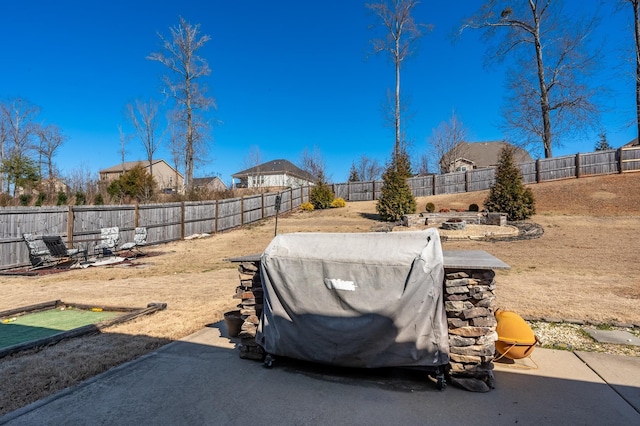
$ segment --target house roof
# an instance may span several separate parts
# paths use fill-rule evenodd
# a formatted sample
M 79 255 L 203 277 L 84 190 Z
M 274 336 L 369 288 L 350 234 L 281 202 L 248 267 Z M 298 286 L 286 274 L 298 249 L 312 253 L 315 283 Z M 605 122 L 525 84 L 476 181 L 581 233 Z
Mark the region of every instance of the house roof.
M 640 144 L 638 138 L 634 138 L 634 139 L 627 143 L 628 144 L 623 145 L 623 147 L 627 147 L 640 146 Z
M 207 177 L 193 178 L 192 183 L 193 186 L 196 187 L 206 186 L 211 183 L 217 180 L 218 181 L 226 188 L 227 186 L 222 180 L 221 178 L 217 176 L 212 176 L 214 177 Z
M 299 168 L 289 161 L 284 159 L 276 159 L 239 172 L 231 175 L 235 178 L 241 179 L 249 176 L 262 175 L 278 175 L 285 174 L 309 181 L 313 183 L 316 179 L 313 175 Z
M 455 149 L 461 154 L 459 159 L 464 159 L 468 161 L 472 161 L 477 168 L 491 167 L 497 165 L 500 155 L 500 151 L 506 146 L 512 146 L 514 149 L 514 159 L 515 163 L 523 163 L 533 161 L 529 153 L 525 150 L 519 147 L 512 145 L 505 141 L 490 141 L 488 142 L 460 142 Z
M 121 172 L 124 166 L 124 171 L 127 171 L 138 165 L 139 165 L 145 168 L 149 167 L 148 161 L 137 160 L 139 161 L 134 161 L 122 163 L 114 166 L 100 170 L 99 173 L 106 173 Z M 159 163 L 164 163 L 173 170 L 176 171 L 173 167 L 171 167 L 165 160 L 160 159 L 151 161 L 153 166 Z M 177 173 L 181 176 L 183 175 L 180 172 Z

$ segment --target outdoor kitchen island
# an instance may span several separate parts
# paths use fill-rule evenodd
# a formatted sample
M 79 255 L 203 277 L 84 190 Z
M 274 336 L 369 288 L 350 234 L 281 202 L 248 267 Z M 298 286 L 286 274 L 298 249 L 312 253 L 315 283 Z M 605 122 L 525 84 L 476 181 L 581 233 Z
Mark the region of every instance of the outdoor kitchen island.
M 495 269 L 509 269 L 508 265 L 486 252 L 478 250 L 458 250 L 454 251 L 442 251 L 442 264 L 444 271 L 440 287 L 442 297 L 436 298 L 446 316 L 447 347 L 438 351 L 440 356 L 445 352 L 446 363 L 445 367 L 449 372 L 449 381 L 470 391 L 487 392 L 494 386 L 493 365 L 497 335 L 494 313 L 497 308 L 495 293 Z M 240 299 L 241 326 L 238 336 L 240 340 L 239 350 L 241 358 L 260 360 L 265 360 L 265 352 L 255 339 L 263 314 L 264 292 L 260 271 L 263 253 L 227 259 L 239 265 L 240 283 L 233 298 Z

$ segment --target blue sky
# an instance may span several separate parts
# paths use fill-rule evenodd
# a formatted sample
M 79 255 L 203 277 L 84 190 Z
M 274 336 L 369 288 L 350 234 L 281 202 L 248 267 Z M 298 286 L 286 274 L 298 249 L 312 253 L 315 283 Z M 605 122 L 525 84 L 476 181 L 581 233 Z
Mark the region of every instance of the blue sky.
M 367 28 L 375 21 L 361 0 L 294 1 L 230 1 L 46 0 L 2 1 L 0 99 L 20 97 L 42 108 L 38 120 L 59 126 L 68 139 L 54 160 L 64 175 L 80 168 L 94 171 L 120 163 L 118 125 L 133 133 L 124 108 L 137 99 L 162 99 L 160 78 L 166 71 L 161 64 L 144 59 L 149 53 L 160 50 L 159 32 L 167 36 L 180 15 L 212 37 L 201 51 L 213 72 L 205 81 L 218 106 L 208 117 L 215 121 L 208 161 L 197 168 L 195 176 L 219 175 L 228 184 L 232 174 L 246 168 L 251 150 L 257 148 L 263 161 L 284 158 L 298 164 L 303 151 L 317 148 L 326 162 L 328 175 L 333 182 L 346 182 L 351 163 L 364 155 L 385 164 L 393 148 L 394 132 L 383 120 L 382 105 L 394 83 L 393 65 L 383 56 L 370 56 L 370 40 L 376 35 Z M 485 66 L 485 47 L 478 32 L 468 31 L 454 44 L 449 36 L 464 18 L 474 13 L 482 2 L 478 0 L 423 1 L 414 12 L 417 21 L 435 26 L 423 36 L 417 53 L 403 66 L 402 93 L 410 99 L 411 119 L 404 122 L 414 157 L 429 149 L 427 140 L 434 128 L 450 118 L 453 109 L 468 131 L 471 142 L 503 139 L 500 124 L 506 63 Z M 593 83 L 606 85 L 609 92 L 599 105 L 603 109 L 602 124 L 611 145 L 617 147 L 636 137 L 633 125 L 635 101 L 631 62 L 623 57 L 633 58 L 630 10 L 615 14 L 610 1 L 600 8 L 601 23 L 592 40 L 604 46 L 604 63 Z M 567 141 L 554 149 L 554 156 L 593 151 L 598 133 Z M 145 158 L 141 143 L 134 137 L 127 146 L 127 161 Z M 566 6 L 588 11 L 600 4 L 598 0 L 567 0 Z M 165 146 L 155 156 L 171 160 Z

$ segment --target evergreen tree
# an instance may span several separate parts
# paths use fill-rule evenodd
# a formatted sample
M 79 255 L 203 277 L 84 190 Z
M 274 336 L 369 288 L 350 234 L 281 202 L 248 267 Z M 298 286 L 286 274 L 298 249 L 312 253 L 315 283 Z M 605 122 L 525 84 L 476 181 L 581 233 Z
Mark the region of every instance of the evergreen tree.
M 57 196 L 57 200 L 56 204 L 57 206 L 61 206 L 66 205 L 68 200 L 67 198 L 67 194 L 63 191 L 62 190 L 58 192 Z
M 517 167 L 514 160 L 514 147 L 507 146 L 501 150 L 500 157 L 497 167 L 495 177 L 495 181 L 484 204 L 486 209 L 491 212 L 499 212 L 507 214 L 508 220 L 513 221 L 524 220 L 535 214 L 535 202 L 533 194 L 530 188 L 524 186 L 521 173 Z
M 595 151 L 601 151 L 610 150 L 614 149 L 609 143 L 607 139 L 606 134 L 605 132 L 601 132 L 599 136 L 600 138 L 598 142 L 596 143 L 595 147 Z
M 136 165 L 126 172 L 118 179 L 111 182 L 107 188 L 107 193 L 116 200 L 123 201 L 125 197 L 138 200 L 140 202 L 148 201 L 154 193 L 156 185 L 154 178 L 140 165 Z
M 314 206 L 314 209 L 326 209 L 330 208 L 335 196 L 324 175 L 324 173 L 321 169 L 318 173 L 318 180 L 315 184 L 310 190 L 309 199 L 310 203 Z
M 403 215 L 408 214 L 415 213 L 417 207 L 415 198 L 412 193 L 407 181 L 407 178 L 411 177 L 411 167 L 409 158 L 405 151 L 401 149 L 396 156 L 394 152 L 391 162 L 382 176 L 383 184 L 380 197 L 376 206 L 376 208 L 382 219 L 386 221 L 398 221 Z
M 360 179 L 358 171 L 356 166 L 355 163 L 352 163 L 349 174 L 348 182 L 356 182 L 360 181 Z

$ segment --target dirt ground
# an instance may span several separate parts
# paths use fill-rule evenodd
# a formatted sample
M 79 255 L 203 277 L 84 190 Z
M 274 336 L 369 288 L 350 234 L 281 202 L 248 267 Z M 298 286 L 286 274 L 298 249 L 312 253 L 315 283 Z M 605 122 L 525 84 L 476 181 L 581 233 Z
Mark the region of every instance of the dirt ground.
M 238 283 L 237 265 L 224 260 L 231 257 L 260 253 L 274 237 L 275 219 L 269 219 L 255 225 L 202 238 L 148 247 L 149 256 L 141 257 L 129 265 L 91 268 L 35 277 L 15 276 L 0 276 L 0 311 L 57 299 L 71 303 L 134 307 L 144 307 L 151 302 L 166 302 L 167 310 L 110 328 L 97 335 L 67 340 L 55 345 L 7 357 L 0 361 L 0 415 L 8 412 L 146 353 L 222 319 L 224 312 L 235 308 L 237 301 L 231 298 Z M 506 242 L 470 241 L 443 241 L 443 249 L 485 250 L 510 265 L 511 269 L 497 273 L 499 306 L 529 316 L 579 319 L 594 322 L 623 322 L 640 324 L 640 268 L 638 243 L 640 235 L 640 173 L 557 181 L 531 186 L 536 198 L 537 213 L 531 220 L 544 228 L 544 235 L 538 239 Z M 310 212 L 298 212 L 278 217 L 278 233 L 302 232 L 369 232 L 384 225 L 376 219 L 375 202 L 352 202 L 344 208 Z M 437 208 L 466 209 L 472 202 L 481 205 L 488 192 L 471 193 L 418 198 L 419 211 L 430 200 Z

